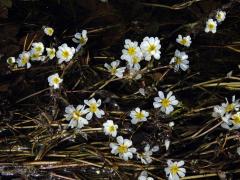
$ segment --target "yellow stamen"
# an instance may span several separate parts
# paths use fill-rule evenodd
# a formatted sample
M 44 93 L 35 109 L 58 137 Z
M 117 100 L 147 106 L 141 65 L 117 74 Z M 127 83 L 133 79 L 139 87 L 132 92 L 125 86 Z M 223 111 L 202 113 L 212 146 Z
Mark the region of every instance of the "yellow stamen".
M 180 44 L 185 45 L 187 44 L 187 41 L 184 37 L 180 42 Z
M 236 114 L 232 116 L 233 122 L 235 125 L 240 125 L 240 114 Z
M 133 65 L 134 64 L 140 63 L 139 62 L 140 59 L 138 57 L 134 56 L 132 60 L 133 61 Z
M 135 117 L 137 119 L 143 119 L 144 118 L 144 114 L 141 112 L 136 112 Z
M 109 126 L 109 132 L 113 133 L 114 131 L 115 133 L 115 129 L 114 125 L 110 125 L 112 126 Z
M 63 50 L 62 55 L 64 58 L 68 58 L 70 54 L 69 53 L 68 51 L 64 51 Z
M 228 112 L 232 111 L 235 107 L 236 106 L 232 103 L 230 104 L 228 104 L 225 109 L 226 112 Z
M 170 103 L 169 99 L 165 98 L 161 100 L 161 102 L 162 106 L 166 108 L 167 107 L 171 104 Z
M 175 164 L 171 166 L 170 169 L 171 174 L 176 175 L 179 170 L 179 167 Z
M 72 115 L 72 116 L 74 120 L 78 120 L 81 116 L 82 115 L 80 111 L 74 111 Z
M 152 51 L 156 51 L 156 46 L 153 44 L 151 44 L 148 48 L 148 52 L 151 53 Z
M 60 78 L 56 77 L 53 79 L 53 83 L 55 84 L 59 84 L 60 80 Z
M 132 47 L 128 48 L 128 54 L 132 56 L 133 55 L 136 53 L 136 48 L 135 47 Z
M 208 23 L 208 28 L 211 30 L 213 30 L 215 26 L 213 25 L 215 24 L 210 23 L 209 25 Z
M 179 57 L 175 57 L 175 63 L 177 64 L 181 64 L 182 63 L 182 59 Z
M 92 103 L 91 105 L 90 103 L 89 109 L 90 107 L 90 112 L 95 113 L 97 110 L 98 109 L 96 103 Z
M 123 154 L 127 152 L 128 150 L 127 146 L 126 146 L 122 144 L 122 146 L 121 144 L 118 148 L 118 152 L 121 154 Z

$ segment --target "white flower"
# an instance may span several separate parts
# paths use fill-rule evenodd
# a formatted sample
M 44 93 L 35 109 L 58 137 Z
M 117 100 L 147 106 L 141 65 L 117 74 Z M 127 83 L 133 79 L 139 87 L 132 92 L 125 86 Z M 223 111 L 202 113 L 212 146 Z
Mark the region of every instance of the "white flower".
M 144 164 L 150 164 L 152 161 L 152 157 L 151 157 L 154 151 L 155 152 L 159 151 L 159 146 L 155 146 L 152 148 L 151 149 L 149 144 L 147 144 L 144 148 L 144 152 L 140 153 L 137 153 L 137 158 L 142 160 L 140 161 Z
M 164 143 L 166 150 L 168 150 L 170 145 L 170 140 L 169 139 L 165 139 Z
M 58 51 L 57 51 L 56 55 L 58 59 L 58 63 L 60 64 L 65 61 L 66 62 L 70 61 L 72 59 L 75 52 L 75 48 L 73 47 L 69 48 L 67 44 L 62 44 L 62 45 L 58 47 Z
M 191 43 L 192 43 L 191 38 L 189 35 L 184 37 L 182 35 L 178 35 L 177 40 L 176 38 L 176 42 L 184 46 L 189 47 L 190 47 Z
M 172 120 L 171 123 L 170 121 L 168 125 L 170 125 L 168 126 L 172 128 L 175 124 Z
M 172 92 L 171 90 L 167 95 L 165 99 L 165 97 L 162 91 L 159 91 L 158 93 L 159 97 L 155 97 L 154 100 L 155 102 L 153 104 L 154 108 L 160 108 L 158 107 L 162 108 L 160 110 L 165 113 L 167 114 L 171 113 L 174 109 L 173 106 L 176 106 L 178 103 L 178 99 L 177 101 L 175 97 Z
M 176 49 L 174 57 L 171 59 L 170 64 L 174 64 L 174 70 L 175 72 L 179 71 L 179 68 L 183 70 L 184 71 L 186 71 L 189 67 L 189 61 L 186 59 L 188 59 L 188 55 L 184 52 L 179 52 L 181 51 L 177 50 Z
M 238 147 L 237 150 L 238 155 L 240 155 L 240 147 Z
M 217 26 L 217 22 L 212 19 L 208 19 L 208 21 L 206 23 L 205 32 L 208 33 L 209 32 L 216 33 Z
M 60 84 L 61 82 L 62 84 L 63 79 L 60 78 L 58 73 L 56 73 L 48 77 L 49 86 L 53 87 L 54 89 L 58 89 Z
M 178 177 L 184 177 L 186 172 L 186 169 L 182 167 L 184 165 L 184 161 L 174 162 L 173 162 L 170 160 L 167 161 L 168 167 L 164 169 L 167 177 L 168 177 L 169 180 L 177 180 L 181 179 Z
M 116 137 L 117 133 L 118 125 L 114 124 L 112 120 L 108 120 L 103 124 L 104 130 L 105 135 L 111 135 L 112 137 Z
M 27 68 L 30 68 L 31 66 L 30 61 L 29 63 L 30 59 L 30 53 L 25 51 L 23 52 L 19 55 L 19 56 L 17 60 L 18 66 L 18 67 L 22 67 L 27 66 Z
M 152 37 L 148 38 L 150 37 L 145 37 L 143 40 L 143 41 L 140 46 L 141 49 L 143 53 L 143 57 L 144 56 L 146 61 L 150 61 L 152 56 L 156 59 L 159 60 L 160 58 L 160 53 L 161 55 L 160 48 L 161 48 L 160 41 L 158 38 L 159 37 Z
M 233 125 L 233 129 L 239 129 L 240 127 L 240 112 L 239 112 L 235 113 L 235 114 L 231 116 L 231 121 Z
M 136 153 L 136 149 L 132 147 L 133 148 L 129 148 L 132 146 L 132 141 L 127 139 L 123 139 L 123 137 L 121 136 L 116 137 L 117 143 L 110 143 L 111 153 L 115 155 L 119 154 L 119 156 L 120 158 L 125 160 L 126 161 L 133 158 L 133 153 Z
M 140 70 L 141 67 L 139 63 L 140 63 L 140 60 L 141 62 L 143 57 L 142 54 L 140 54 L 138 55 L 133 56 L 128 60 L 127 60 L 129 67 L 130 68 L 136 70 Z
M 216 16 L 215 17 L 218 23 L 220 23 L 224 21 L 226 17 L 226 12 L 224 11 L 218 10 Z
M 66 120 L 70 121 L 70 122 L 68 126 L 71 126 L 69 127 L 73 128 L 75 127 L 81 129 L 79 128 L 85 127 L 83 126 L 88 124 L 87 118 L 86 120 L 83 116 L 83 114 L 84 116 L 87 112 L 85 108 L 86 107 L 82 105 L 78 105 L 75 109 L 73 105 L 70 105 L 65 108 L 65 112 L 66 114 L 64 115 L 66 119 Z
M 225 112 L 228 113 L 232 111 L 238 111 L 240 107 L 240 103 L 238 98 L 237 101 L 234 94 L 232 97 L 232 103 L 229 103 L 226 97 L 226 103 L 222 103 L 222 107 L 226 108 L 225 109 Z
M 93 98 L 89 100 L 84 100 L 84 103 L 89 107 L 86 109 L 88 113 L 87 113 L 86 117 L 88 120 L 92 119 L 94 113 L 96 116 L 96 117 L 100 118 L 105 114 L 103 110 L 99 109 L 99 106 L 101 106 L 101 99 L 98 99 L 97 101 Z
M 34 42 L 36 43 L 32 43 L 32 47 L 30 52 L 32 53 L 30 54 L 38 54 L 40 56 L 43 54 L 44 50 L 44 46 L 42 42 Z
M 15 57 L 10 57 L 7 59 L 7 63 L 10 65 L 12 65 L 17 62 L 16 61 Z
M 148 177 L 148 175 L 146 171 L 142 171 L 139 177 L 138 176 L 138 180 L 155 180 L 151 177 Z
M 56 51 L 55 48 L 46 48 L 47 54 L 47 56 L 50 58 L 48 59 L 53 59 L 55 56 Z
M 134 42 L 129 39 L 126 39 L 125 42 L 124 48 L 126 48 L 122 50 L 122 54 L 121 58 L 122 60 L 131 61 L 132 57 L 137 56 L 142 56 L 142 53 L 138 45 L 138 42 L 134 41 Z
M 137 124 L 138 122 L 142 122 L 147 121 L 147 116 L 148 118 L 149 114 L 148 112 L 144 110 L 140 110 L 140 109 L 138 106 L 135 110 L 130 112 L 130 117 L 132 118 L 131 121 L 132 124 Z
M 44 33 L 49 36 L 52 36 L 54 32 L 54 29 L 50 27 L 44 27 Z
M 74 38 L 72 38 L 73 42 L 74 42 L 79 44 L 77 48 L 76 47 L 76 51 L 79 51 L 81 47 L 85 45 L 87 43 L 88 39 L 87 34 L 87 30 L 82 30 L 82 33 L 76 33 L 74 36 Z
M 104 65 L 111 74 L 112 75 L 114 75 L 118 77 L 118 78 L 122 78 L 123 77 L 123 73 L 124 73 L 126 68 L 124 67 L 118 68 L 118 67 L 120 63 L 120 62 L 121 61 L 117 60 L 112 62 L 111 63 L 110 65 L 106 63 Z

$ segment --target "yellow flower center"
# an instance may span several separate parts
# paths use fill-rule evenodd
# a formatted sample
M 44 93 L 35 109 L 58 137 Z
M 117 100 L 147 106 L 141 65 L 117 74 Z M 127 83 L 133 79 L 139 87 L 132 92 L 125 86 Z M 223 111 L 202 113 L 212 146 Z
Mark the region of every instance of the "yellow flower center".
M 161 102 L 162 106 L 166 108 L 167 107 L 171 104 L 170 103 L 169 99 L 165 98 L 161 100 Z
M 60 82 L 60 78 L 56 77 L 53 79 L 53 83 L 55 84 L 59 84 Z
M 132 47 L 128 48 L 128 54 L 132 56 L 133 55 L 136 53 L 136 48 L 135 47 Z
M 90 104 L 89 108 L 90 110 L 90 112 L 95 113 L 97 110 L 98 109 L 96 103 L 92 103 L 94 104 Z
M 26 56 L 23 56 L 22 59 L 22 64 L 27 64 L 29 60 L 30 59 Z
M 179 167 L 175 164 L 171 166 L 170 169 L 171 174 L 176 175 L 179 170 Z
M 236 114 L 232 116 L 233 122 L 235 125 L 239 125 L 240 123 L 240 114 Z
M 226 112 L 230 112 L 231 111 L 235 108 L 235 106 L 232 102 L 230 105 L 229 103 L 225 109 Z
M 54 31 L 52 28 L 47 28 L 47 33 L 50 35 L 52 35 Z
M 113 133 L 114 131 L 115 133 L 115 129 L 114 125 L 110 125 L 112 126 L 109 126 L 109 132 Z
M 81 116 L 82 115 L 80 111 L 74 111 L 72 115 L 72 116 L 74 120 L 78 120 Z
M 213 23 L 209 23 L 211 24 L 208 24 L 208 28 L 211 30 L 213 30 L 215 26 Z
M 152 44 L 148 47 L 148 52 L 151 53 L 152 51 L 156 51 L 156 45 Z
M 139 60 L 141 60 L 137 57 L 135 55 L 132 59 L 134 65 L 135 64 L 139 63 Z
M 69 53 L 68 51 L 64 51 L 63 50 L 62 55 L 64 58 L 68 58 L 70 54 Z
M 179 57 L 174 57 L 176 58 L 175 61 L 176 59 L 175 63 L 177 64 L 181 64 L 182 63 L 182 59 Z
M 115 75 L 117 71 L 117 68 L 116 67 L 112 67 L 111 70 L 110 70 L 112 75 Z
M 121 154 L 127 153 L 128 149 L 127 146 L 126 146 L 123 144 L 118 147 L 118 152 Z
M 37 47 L 34 49 L 38 52 L 39 52 L 43 49 L 40 47 L 41 46 Z
M 180 44 L 185 45 L 187 44 L 187 41 L 184 37 L 180 42 Z
M 86 42 L 86 40 L 82 37 L 80 37 L 79 42 L 81 44 L 85 44 Z
M 144 118 L 144 114 L 141 112 L 136 112 L 135 117 L 137 119 L 143 119 Z

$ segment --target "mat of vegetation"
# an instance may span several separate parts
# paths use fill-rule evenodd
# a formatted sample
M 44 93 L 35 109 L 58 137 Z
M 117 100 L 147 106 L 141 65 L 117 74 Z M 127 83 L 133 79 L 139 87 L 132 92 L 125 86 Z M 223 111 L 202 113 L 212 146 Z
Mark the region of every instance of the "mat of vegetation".
M 17 0 L 0 0 L 0 154 L 0 174 L 3 179 L 64 179 L 68 180 L 79 179 L 149 179 L 240 179 L 240 99 L 240 0 L 234 0 L 160 0 Z

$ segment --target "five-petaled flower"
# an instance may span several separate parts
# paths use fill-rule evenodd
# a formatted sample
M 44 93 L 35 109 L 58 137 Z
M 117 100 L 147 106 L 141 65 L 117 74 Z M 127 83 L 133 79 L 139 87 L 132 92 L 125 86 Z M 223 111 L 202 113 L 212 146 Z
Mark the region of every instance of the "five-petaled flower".
M 208 33 L 209 32 L 216 33 L 217 27 L 217 22 L 212 19 L 208 19 L 208 21 L 206 23 L 205 32 Z
M 189 61 L 186 59 L 188 59 L 188 55 L 184 52 L 179 52 L 181 51 L 177 50 L 176 49 L 174 57 L 171 59 L 170 64 L 173 64 L 174 66 L 174 70 L 175 72 L 179 71 L 179 68 L 183 70 L 184 71 L 186 71 L 189 67 Z
M 128 139 L 123 139 L 123 137 L 121 136 L 116 137 L 117 143 L 110 143 L 111 153 L 115 155 L 119 154 L 119 157 L 124 160 L 127 161 L 128 159 L 132 159 L 133 158 L 133 154 L 136 153 L 136 149 L 130 146 L 132 146 L 132 141 Z
M 65 62 L 69 62 L 73 57 L 75 52 L 75 48 L 73 47 L 70 48 L 65 42 L 63 45 L 62 43 L 62 45 L 58 47 L 58 51 L 57 51 L 56 55 L 58 59 L 58 63 L 60 64 L 65 61 Z
M 105 135 L 111 135 L 112 137 L 116 137 L 117 133 L 118 125 L 114 124 L 112 120 L 108 120 L 104 123 L 103 124 L 104 130 L 103 128 Z
M 192 43 L 191 38 L 189 35 L 184 37 L 182 35 L 178 35 L 177 40 L 176 38 L 176 42 L 184 46 L 189 47 L 190 47 L 191 43 Z
M 132 124 L 137 124 L 138 122 L 142 122 L 147 121 L 147 116 L 148 118 L 149 114 L 147 111 L 143 110 L 141 110 L 138 106 L 135 110 L 130 112 L 130 117 L 132 118 L 131 121 Z
M 44 33 L 49 36 L 52 36 L 54 32 L 54 29 L 50 27 L 43 27 L 44 29 Z
M 175 97 L 172 92 L 172 91 L 169 92 L 166 97 L 165 97 L 163 92 L 161 91 L 158 92 L 159 97 L 155 97 L 154 100 L 155 102 L 153 104 L 154 108 L 160 108 L 161 111 L 167 114 L 171 113 L 174 109 L 173 106 L 176 106 L 178 103 L 178 99 L 177 101 Z
M 88 124 L 88 120 L 87 119 L 83 117 L 87 112 L 85 108 L 86 107 L 82 105 L 78 105 L 76 108 L 72 105 L 70 105 L 65 108 L 65 112 L 66 114 L 64 115 L 66 119 L 66 120 L 70 121 L 70 122 L 68 126 L 71 126 L 69 127 L 73 128 L 75 127 L 80 129 L 81 128 Z
M 161 52 L 160 51 L 161 46 L 159 38 L 157 37 L 153 38 L 155 37 L 145 37 L 143 40 L 143 41 L 140 46 L 141 49 L 144 57 L 146 61 L 150 61 L 152 57 L 153 57 L 158 60 L 160 59 Z
M 62 81 L 64 80 L 60 78 L 58 73 L 56 73 L 48 77 L 49 86 L 53 87 L 54 89 L 58 89 L 60 85 L 60 83 L 64 82 Z
M 168 177 L 169 180 L 177 180 L 181 179 L 178 177 L 184 177 L 186 172 L 186 169 L 182 167 L 184 165 L 184 161 L 182 161 L 176 162 L 178 161 L 173 162 L 170 160 L 167 161 L 168 167 L 164 169 L 167 177 Z
M 86 109 L 87 111 L 86 119 L 90 120 L 91 119 L 92 119 L 94 113 L 98 119 L 99 118 L 100 118 L 105 114 L 103 110 L 99 109 L 99 108 L 101 105 L 101 99 L 98 99 L 97 101 L 93 98 L 89 100 L 84 100 L 84 103 L 89 107 Z
M 120 62 L 121 61 L 117 60 L 112 62 L 111 63 L 110 65 L 106 63 L 104 65 L 105 69 L 106 67 L 109 73 L 110 71 L 111 75 L 114 75 L 118 77 L 118 78 L 122 78 L 123 77 L 123 73 L 125 72 L 126 67 L 119 67 L 118 69 L 118 67 L 120 63 Z

